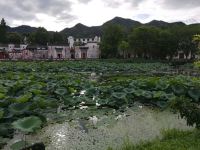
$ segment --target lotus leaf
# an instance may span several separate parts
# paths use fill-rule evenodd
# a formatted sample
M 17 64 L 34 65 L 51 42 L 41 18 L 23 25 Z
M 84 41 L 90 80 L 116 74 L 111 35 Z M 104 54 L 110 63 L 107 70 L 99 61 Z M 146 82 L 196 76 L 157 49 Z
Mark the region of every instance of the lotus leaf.
M 131 94 L 135 92 L 135 89 L 131 88 L 127 88 L 123 89 L 124 92 L 128 94 Z
M 195 88 L 191 88 L 188 92 L 189 96 L 195 100 L 197 103 L 199 101 L 200 97 L 200 89 Z
M 47 103 L 47 106 L 51 108 L 57 108 L 59 104 L 58 105 L 58 100 L 57 100 L 53 98 L 48 98 L 46 99 Z
M 158 80 L 160 81 L 156 82 L 156 89 L 159 90 L 166 90 L 169 86 L 171 84 L 168 83 L 164 80 Z
M 141 80 L 140 82 L 139 80 L 139 84 L 137 86 L 141 88 L 145 88 L 149 86 L 147 85 L 146 81 Z
M 4 109 L 4 113 L 3 118 L 6 119 L 10 119 L 14 116 L 13 115 L 10 111 L 6 109 L 5 111 Z
M 143 93 L 146 91 L 139 89 L 134 91 L 134 95 L 136 95 L 138 97 L 143 96 Z
M 47 90 L 49 91 L 50 90 L 54 90 L 54 88 L 55 88 L 57 84 L 52 82 L 48 82 L 50 83 L 47 83 Z
M 30 116 L 32 117 L 26 117 L 18 120 L 12 123 L 13 127 L 16 129 L 18 129 L 23 132 L 34 132 L 41 127 L 42 123 L 42 122 L 40 118 L 35 116 Z
M 0 99 L 4 99 L 5 98 L 5 94 L 1 93 L 0 94 Z
M 109 99 L 105 99 L 107 98 L 103 99 L 98 99 L 97 102 L 101 105 L 107 105 L 109 101 Z
M 25 148 L 30 145 L 28 142 L 24 141 L 19 141 L 15 143 L 10 146 L 11 150 L 21 150 Z
M 40 108 L 42 109 L 46 109 L 47 107 L 56 108 L 57 108 L 58 105 L 58 101 L 56 99 L 40 96 L 36 96 L 34 99 L 35 104 Z
M 172 89 L 174 92 L 176 94 L 182 96 L 180 95 L 185 95 L 186 93 L 186 88 L 182 85 L 174 85 L 173 84 Z
M 166 94 L 164 91 L 154 91 L 153 94 L 153 98 L 157 99 L 161 99 L 165 98 Z
M 16 82 L 8 80 L 6 81 L 5 81 L 4 85 L 8 87 L 14 87 L 16 83 Z
M 117 91 L 124 89 L 123 88 L 123 86 L 117 85 L 119 86 L 114 86 L 112 89 L 112 90 Z
M 138 85 L 138 81 L 137 80 L 133 80 L 129 85 L 134 88 Z
M 0 100 L 0 107 L 6 107 L 10 105 L 11 103 L 15 101 L 15 99 L 10 97 L 6 97 L 5 99 Z
M 166 100 L 171 100 L 177 97 L 172 93 L 170 94 L 166 94 L 165 97 Z
M 21 78 L 20 75 L 17 75 L 13 76 L 13 79 L 18 80 Z
M 65 95 L 67 93 L 67 89 L 65 88 L 60 88 L 56 89 L 55 93 L 61 96 Z
M 1 85 L 0 86 L 0 92 L 3 93 L 7 93 L 8 92 L 8 88 Z
M 126 99 L 126 94 L 122 92 L 114 92 L 113 94 L 112 92 L 112 97 L 118 99 Z
M 32 93 L 26 93 L 26 94 L 19 97 L 17 97 L 15 101 L 18 103 L 25 103 L 29 101 L 32 96 Z
M 29 92 L 34 93 L 32 94 L 38 95 L 42 94 L 42 91 L 40 90 L 34 89 L 30 89 Z
M 92 88 L 86 89 L 86 95 L 88 95 L 92 96 L 96 94 L 97 90 L 98 89 L 94 87 L 90 87 Z
M 72 98 L 74 97 L 65 97 L 63 98 L 64 104 L 66 107 L 70 107 L 71 106 L 72 107 L 78 105 L 78 103 L 76 103 L 76 101 Z M 79 103 L 80 103 L 80 102 L 79 101 Z
M 31 83 L 31 80 L 19 80 L 18 82 L 23 85 L 27 85 L 27 84 Z
M 8 104 L 6 100 L 4 99 L 5 100 L 0 100 L 0 107 L 6 107 Z
M 152 92 L 148 91 L 143 91 L 142 96 L 148 99 L 151 99 L 152 97 Z
M 166 108 L 168 103 L 164 101 L 160 101 L 156 102 L 156 105 L 161 108 L 163 109 Z
M 0 124 L 0 136 L 5 137 L 9 137 L 11 132 L 13 131 L 11 130 L 9 124 Z
M 11 104 L 9 107 L 9 110 L 12 114 L 16 115 L 15 114 L 17 115 L 22 114 L 26 112 L 30 109 L 30 104 L 28 103 L 13 103 L 15 104 Z
M 33 85 L 30 87 L 33 89 L 42 89 L 44 85 L 43 83 L 38 83 Z
M 76 89 L 72 87 L 68 87 L 68 91 L 71 93 L 76 93 L 78 91 Z
M 110 91 L 111 91 L 111 86 L 102 86 L 101 85 L 100 90 L 102 93 L 106 93 Z
M 3 118 L 4 114 L 4 110 L 2 109 L 0 109 L 0 119 Z

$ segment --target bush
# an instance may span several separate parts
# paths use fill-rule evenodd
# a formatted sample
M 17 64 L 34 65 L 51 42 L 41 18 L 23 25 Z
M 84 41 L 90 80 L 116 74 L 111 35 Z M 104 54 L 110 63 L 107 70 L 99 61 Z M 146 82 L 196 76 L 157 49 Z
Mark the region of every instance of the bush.
M 175 99 L 170 102 L 170 104 L 171 108 L 176 110 L 179 111 L 180 114 L 182 118 L 185 118 L 187 120 L 187 124 L 191 126 L 196 126 L 197 129 L 200 129 L 200 105 L 197 103 L 192 102 L 191 100 L 184 97 L 176 97 Z

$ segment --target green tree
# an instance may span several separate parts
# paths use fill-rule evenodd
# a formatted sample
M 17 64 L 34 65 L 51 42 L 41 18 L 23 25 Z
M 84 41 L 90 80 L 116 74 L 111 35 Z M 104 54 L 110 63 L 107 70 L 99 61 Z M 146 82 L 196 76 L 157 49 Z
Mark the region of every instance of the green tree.
M 200 34 L 195 35 L 193 36 L 193 40 L 192 40 L 197 46 L 198 50 L 197 54 L 200 54 Z
M 192 40 L 193 39 L 193 35 L 200 34 L 200 30 L 199 26 L 193 25 L 188 25 L 190 26 L 185 26 L 175 27 L 170 29 L 173 34 L 175 35 L 178 40 L 177 42 L 178 44 L 178 49 L 179 51 L 183 51 L 186 55 L 187 56 L 189 56 L 190 52 L 192 56 L 197 53 L 197 48 L 195 44 Z
M 20 34 L 16 33 L 8 33 L 7 36 L 8 43 L 16 44 L 20 44 L 22 40 L 22 36 Z
M 62 34 L 58 32 L 53 32 L 50 36 L 50 43 L 55 44 L 60 44 L 65 43 L 64 37 L 63 34 Z
M 101 48 L 101 53 L 103 58 L 113 58 L 117 57 L 118 53 L 118 49 L 119 45 L 123 38 L 123 31 L 122 27 L 121 27 L 117 25 L 113 25 L 111 24 L 105 27 L 102 39 L 101 46 L 100 44 Z
M 0 24 L 0 43 L 6 43 L 7 42 L 6 33 L 7 35 L 7 30 L 6 23 L 3 17 Z
M 129 44 L 132 49 L 133 49 L 135 54 L 139 57 L 149 58 L 153 58 L 154 55 L 152 54 L 155 53 L 157 50 L 157 46 L 156 46 L 159 35 L 159 30 L 157 28 L 151 27 L 138 27 L 140 28 L 135 28 L 131 33 L 129 37 Z
M 121 41 L 123 42 L 120 42 L 119 46 L 118 50 L 119 48 L 119 54 L 124 56 L 122 57 L 124 58 L 128 58 L 129 48 L 129 43 L 125 41 Z
M 49 35 L 48 31 L 44 28 L 40 27 L 39 29 L 38 27 L 38 30 L 30 35 L 29 38 L 29 42 L 32 43 L 36 44 L 45 45 L 49 42 Z
M 194 42 L 198 42 L 199 44 L 200 40 L 200 34 L 198 35 L 199 34 L 193 36 L 193 40 Z
M 157 57 L 162 58 L 166 58 L 168 55 L 170 59 L 174 56 L 177 51 L 178 47 L 178 42 L 176 36 L 174 34 L 167 30 L 161 30 L 159 34 L 159 37 L 157 45 L 158 46 L 158 50 Z

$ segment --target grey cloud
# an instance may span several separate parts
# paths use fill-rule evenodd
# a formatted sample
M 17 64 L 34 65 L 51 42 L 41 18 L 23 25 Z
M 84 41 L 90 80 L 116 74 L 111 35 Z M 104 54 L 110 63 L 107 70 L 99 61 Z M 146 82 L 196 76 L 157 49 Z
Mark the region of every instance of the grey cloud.
M 85 3 L 87 4 L 88 3 L 93 0 L 78 0 L 78 2 Z
M 173 9 L 182 9 L 191 8 L 200 7 L 200 0 L 164 0 L 163 5 L 164 8 Z
M 66 20 L 66 21 L 75 19 L 75 17 L 70 14 L 71 10 L 71 7 L 72 3 L 68 0 L 19 0 L 14 0 L 10 1 L 6 0 L 1 0 L 0 3 L 0 17 L 3 17 L 7 19 L 16 20 L 28 21 L 31 20 L 37 20 L 36 13 L 40 13 L 49 15 L 50 16 L 58 17 L 59 20 Z
M 139 14 L 135 16 L 137 17 L 136 18 L 144 20 L 149 18 L 151 16 L 148 14 Z
M 105 5 L 109 7 L 116 8 L 120 6 L 122 4 L 120 3 L 116 0 L 111 1 L 109 0 L 104 0 Z
M 115 8 L 119 7 L 122 3 L 121 3 L 117 0 L 111 0 L 113 1 L 109 0 L 104 0 L 104 2 L 106 5 L 107 6 L 114 8 Z M 147 0 L 124 0 L 123 3 L 129 3 L 130 4 L 134 7 L 136 7 L 143 2 Z
M 143 2 L 147 0 L 124 0 L 132 4 L 132 6 L 136 7 Z

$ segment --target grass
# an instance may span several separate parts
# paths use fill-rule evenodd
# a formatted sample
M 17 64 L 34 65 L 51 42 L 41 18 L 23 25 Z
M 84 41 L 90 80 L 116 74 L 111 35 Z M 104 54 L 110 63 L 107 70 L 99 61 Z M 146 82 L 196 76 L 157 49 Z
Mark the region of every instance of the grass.
M 190 131 L 181 131 L 174 129 L 173 130 L 163 131 L 163 137 L 162 139 L 158 139 L 158 138 L 150 142 L 143 142 L 137 145 L 132 144 L 129 140 L 125 140 L 125 141 L 121 148 L 117 150 L 200 150 L 200 131 L 196 130 Z M 115 149 L 109 148 L 106 150 L 113 150 Z

